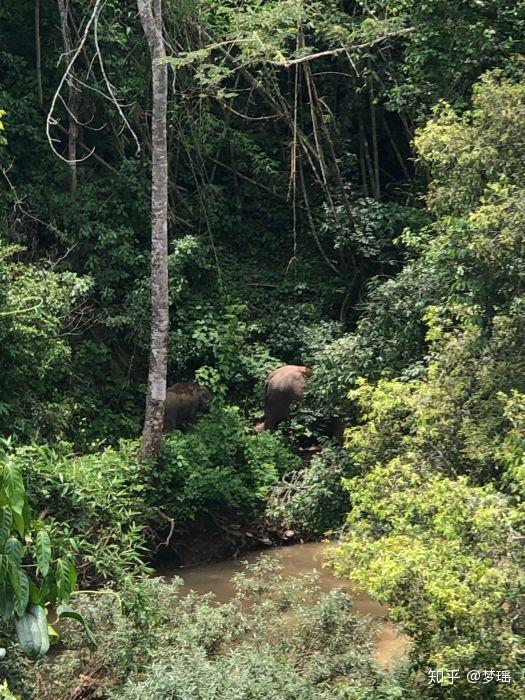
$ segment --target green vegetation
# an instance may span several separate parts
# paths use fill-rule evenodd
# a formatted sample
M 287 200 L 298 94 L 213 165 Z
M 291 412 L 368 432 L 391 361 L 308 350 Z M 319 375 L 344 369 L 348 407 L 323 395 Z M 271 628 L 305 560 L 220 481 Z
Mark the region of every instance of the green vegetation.
M 523 568 L 525 461 L 525 3 L 499 0 L 241 0 L 163 0 L 164 62 L 152 64 L 146 35 L 135 3 L 52 0 L 3 0 L 0 16 L 0 649 L 0 695 L 31 700 L 72 697 L 245 699 L 519 698 L 523 661 Z M 293 532 L 295 537 L 341 536 L 332 558 L 334 569 L 389 607 L 391 619 L 412 639 L 409 656 L 394 670 L 380 670 L 372 660 L 373 631 L 341 593 L 321 594 L 311 582 L 287 581 L 261 563 L 242 578 L 231 603 L 181 595 L 180 585 L 151 578 L 159 556 L 168 557 L 206 520 L 220 537 Z M 162 64 L 170 76 L 166 106 L 168 273 L 167 384 L 196 381 L 213 392 L 209 413 L 163 437 L 157 459 L 138 458 L 146 395 L 154 398 L 148 376 L 151 319 L 159 309 L 150 296 L 150 278 L 161 280 L 151 248 L 150 190 L 156 155 L 152 139 L 152 72 Z M 252 430 L 263 417 L 265 376 L 282 364 L 308 365 L 313 371 L 302 402 L 274 434 Z M 512 682 L 468 683 L 469 669 L 508 670 Z M 444 685 L 429 683 L 429 670 L 460 669 L 459 678 Z M 336 417 L 347 425 L 344 446 L 330 439 Z M 47 640 L 58 643 L 56 654 L 45 656 Z
M 312 535 L 321 536 L 342 526 L 349 508 L 348 495 L 345 491 L 343 484 L 344 479 L 356 474 L 356 467 L 346 450 L 333 446 L 324 448 L 312 457 L 311 462 L 294 471 L 288 470 L 283 480 L 271 489 L 266 511 L 268 515 L 278 520 L 283 526 L 299 530 L 301 535 L 307 537 Z
M 47 513 L 46 522 L 58 547 L 77 556 L 77 566 L 82 585 L 109 584 L 126 585 L 135 576 L 145 573 L 148 554 L 152 554 L 168 521 L 173 518 L 183 522 L 205 513 L 215 516 L 229 516 L 232 522 L 257 515 L 264 505 L 268 489 L 285 474 L 297 468 L 301 461 L 287 447 L 280 435 L 266 433 L 260 436 L 247 431 L 236 407 L 216 407 L 188 433 L 176 431 L 166 437 L 158 463 L 140 463 L 137 458 L 138 441 L 122 440 L 117 448 L 110 447 L 93 454 L 75 455 L 68 444 L 62 444 L 53 449 L 48 446 L 24 446 L 10 452 L 10 459 L 15 468 L 24 473 L 28 486 L 28 496 L 34 511 Z
M 523 556 L 523 456 L 523 398 L 525 387 L 523 288 L 522 157 L 513 135 L 524 126 L 520 112 L 525 102 L 525 88 L 496 73 L 485 77 L 475 90 L 472 110 L 459 118 L 446 104 L 418 135 L 415 143 L 431 170 L 428 204 L 437 221 L 419 237 L 410 236 L 420 253 L 412 265 L 439 281 L 438 294 L 428 300 L 425 314 L 429 359 L 419 378 L 413 380 L 407 371 L 399 378 L 360 382 L 349 396 L 358 406 L 362 424 L 348 430 L 348 444 L 361 473 L 346 483 L 353 505 L 349 518 L 350 532 L 336 556 L 336 567 L 364 584 L 378 599 L 390 604 L 393 617 L 412 635 L 417 661 L 433 668 L 477 668 L 504 665 L 519 677 L 521 665 L 521 596 Z M 467 681 L 455 686 L 456 697 L 469 696 Z M 517 697 L 520 690 L 508 688 L 508 697 Z M 410 276 L 410 265 L 402 273 Z
M 159 579 L 144 582 L 140 585 L 141 617 L 124 615 L 117 598 L 109 595 L 78 596 L 77 604 L 96 631 L 102 643 L 89 660 L 82 653 L 83 641 L 75 628 L 64 628 L 63 638 L 66 649 L 59 664 L 51 659 L 38 669 L 33 680 L 43 700 L 61 700 L 83 685 L 86 691 L 96 691 L 110 698 L 207 699 L 220 697 L 306 699 L 397 697 L 401 691 L 400 682 L 376 666 L 368 655 L 371 649 L 369 620 L 349 611 L 350 598 L 340 590 L 322 594 L 314 576 L 301 580 L 286 580 L 281 577 L 278 562 L 266 558 L 237 578 L 235 597 L 228 603 L 216 605 L 212 596 L 179 596 L 180 579 L 167 584 Z
M 76 582 L 76 571 L 70 558 L 60 555 L 56 541 L 52 540 L 48 530 L 41 518 L 34 520 L 29 504 L 20 467 L 11 457 L 8 440 L 0 443 L 0 559 L 0 660 L 4 674 L 10 670 L 15 677 L 15 683 L 25 683 L 16 664 L 18 654 L 15 650 L 15 665 L 10 657 L 5 661 L 7 647 L 12 647 L 13 627 L 16 632 L 16 639 L 22 653 L 32 660 L 37 660 L 46 654 L 50 646 L 50 633 L 53 629 L 48 629 L 46 607 L 53 604 L 56 608 L 57 618 L 72 617 L 83 624 L 90 641 L 94 643 L 94 639 L 80 614 L 69 606 L 71 594 Z M 3 693 L 9 698 L 9 687 L 4 683 Z

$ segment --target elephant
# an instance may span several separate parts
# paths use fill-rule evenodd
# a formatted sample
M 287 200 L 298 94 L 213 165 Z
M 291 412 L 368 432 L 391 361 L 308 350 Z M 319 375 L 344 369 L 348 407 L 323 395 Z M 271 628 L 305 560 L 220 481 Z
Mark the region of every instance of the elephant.
M 264 422 L 259 424 L 255 427 L 256 433 L 265 430 L 274 430 L 279 423 L 290 418 L 290 406 L 301 399 L 308 381 L 311 371 L 309 367 L 294 365 L 284 365 L 271 372 L 267 377 L 265 387 L 265 411 Z
M 259 433 L 265 430 L 273 431 L 279 423 L 290 418 L 292 404 L 301 400 L 311 374 L 312 370 L 306 366 L 284 365 L 271 372 L 267 377 L 265 387 L 265 413 L 264 422 L 255 425 L 255 431 Z M 345 427 L 344 422 L 340 417 L 334 417 L 327 427 L 327 433 L 339 444 L 343 444 Z
M 170 432 L 184 425 L 195 421 L 198 413 L 203 412 L 207 412 L 212 398 L 212 393 L 206 388 L 196 383 L 186 382 L 179 382 L 167 388 L 164 415 L 164 432 Z

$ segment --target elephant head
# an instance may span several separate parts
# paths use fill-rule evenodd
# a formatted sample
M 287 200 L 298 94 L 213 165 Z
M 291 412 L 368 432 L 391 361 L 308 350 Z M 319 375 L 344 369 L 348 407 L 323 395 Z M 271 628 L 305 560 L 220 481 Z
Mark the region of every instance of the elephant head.
M 179 382 L 171 386 L 167 389 L 164 415 L 164 432 L 169 432 L 178 428 L 185 424 L 193 422 L 196 420 L 198 414 L 209 410 L 210 402 L 212 398 L 212 393 L 206 388 L 196 383 Z

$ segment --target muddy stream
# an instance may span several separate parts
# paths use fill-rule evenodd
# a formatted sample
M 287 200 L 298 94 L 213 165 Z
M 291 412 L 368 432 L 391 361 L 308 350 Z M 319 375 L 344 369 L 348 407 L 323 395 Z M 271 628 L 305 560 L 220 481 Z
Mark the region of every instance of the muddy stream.
M 259 557 L 278 556 L 282 563 L 282 576 L 299 576 L 315 572 L 319 575 L 319 579 L 322 590 L 327 592 L 336 587 L 345 590 L 352 596 L 356 610 L 373 618 L 379 622 L 376 638 L 376 649 L 375 654 L 378 662 L 385 667 L 391 667 L 397 659 L 407 652 L 409 643 L 408 638 L 398 633 L 395 627 L 387 618 L 388 610 L 364 593 L 353 591 L 349 583 L 343 579 L 336 578 L 330 570 L 322 566 L 325 551 L 330 545 L 319 543 L 307 543 L 276 548 L 248 554 L 241 560 L 229 560 L 186 568 L 178 568 L 162 567 L 161 575 L 168 577 L 178 575 L 184 582 L 182 592 L 192 590 L 200 594 L 213 593 L 219 603 L 226 602 L 235 594 L 231 577 L 245 568 L 245 562 L 252 563 Z

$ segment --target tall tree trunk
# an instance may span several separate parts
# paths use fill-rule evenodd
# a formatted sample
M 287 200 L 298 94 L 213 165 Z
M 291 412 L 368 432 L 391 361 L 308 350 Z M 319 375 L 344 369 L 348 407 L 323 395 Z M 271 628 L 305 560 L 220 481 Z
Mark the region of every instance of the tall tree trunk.
M 78 129 L 78 110 L 79 106 L 78 93 L 74 81 L 74 69 L 72 68 L 68 77 L 68 96 L 67 109 L 69 117 L 68 144 L 68 156 L 70 171 L 70 191 L 73 196 L 76 193 L 77 185 L 77 151 Z M 69 13 L 69 0 L 58 0 L 58 4 L 61 22 L 61 27 L 64 49 L 66 56 L 66 64 L 70 60 L 73 49 L 69 27 L 68 17 Z
M 370 82 L 369 95 L 370 117 L 370 121 L 372 137 L 373 170 L 374 171 L 373 186 L 374 198 L 379 200 L 381 191 L 380 182 L 379 159 L 377 132 L 376 107 L 375 103 L 373 77 L 371 77 Z
M 167 64 L 161 61 L 165 55 L 162 16 L 162 0 L 137 0 L 139 15 L 148 44 L 151 58 L 152 75 L 152 221 L 151 268 L 151 337 L 148 384 L 145 418 L 139 454 L 141 460 L 158 456 L 162 436 L 167 370 L 167 348 L 169 317 L 168 284 L 168 244 L 167 229 L 168 195 L 167 123 L 167 103 L 168 87 Z
M 40 0 L 35 0 L 34 17 L 35 44 L 36 58 L 37 93 L 38 97 L 38 105 L 41 110 L 43 110 L 43 93 L 42 82 L 41 59 L 41 50 L 40 27 Z

